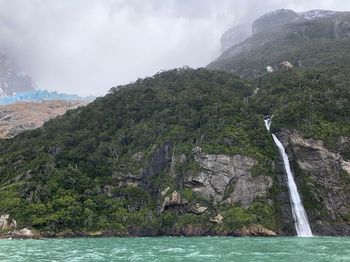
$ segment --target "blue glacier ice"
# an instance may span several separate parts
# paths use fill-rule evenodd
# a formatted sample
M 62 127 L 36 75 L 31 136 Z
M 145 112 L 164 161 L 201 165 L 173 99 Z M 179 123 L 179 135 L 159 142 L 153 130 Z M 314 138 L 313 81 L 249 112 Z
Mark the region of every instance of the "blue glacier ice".
M 91 101 L 95 99 L 96 98 L 91 96 L 87 97 L 81 97 L 77 95 L 64 94 L 56 92 L 51 92 L 47 90 L 35 90 L 29 92 L 16 94 L 16 95 L 4 97 L 0 99 L 0 105 L 5 105 L 12 104 L 18 102 L 24 101 L 31 102 L 42 101 L 55 100 L 76 101 Z

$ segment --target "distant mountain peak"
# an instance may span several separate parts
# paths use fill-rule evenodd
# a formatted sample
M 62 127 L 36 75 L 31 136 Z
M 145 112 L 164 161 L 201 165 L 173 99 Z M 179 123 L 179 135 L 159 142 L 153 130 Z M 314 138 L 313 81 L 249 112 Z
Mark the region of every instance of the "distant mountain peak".
M 7 56 L 4 51 L 0 51 L 0 98 L 2 98 L 20 93 L 28 92 L 35 90 L 36 86 L 34 82 L 29 75 L 22 73 L 17 72 L 15 66 L 9 61 Z
M 296 23 L 309 21 L 318 19 L 327 18 L 331 18 L 336 17 L 342 14 L 349 14 L 349 12 L 345 12 L 326 10 L 321 10 L 317 9 L 303 12 L 296 12 L 292 10 L 286 9 L 280 9 L 275 11 L 267 13 L 255 20 L 252 26 L 252 30 L 253 34 L 255 34 L 264 31 L 269 31 L 275 28 L 279 28 L 284 25 L 290 23 Z

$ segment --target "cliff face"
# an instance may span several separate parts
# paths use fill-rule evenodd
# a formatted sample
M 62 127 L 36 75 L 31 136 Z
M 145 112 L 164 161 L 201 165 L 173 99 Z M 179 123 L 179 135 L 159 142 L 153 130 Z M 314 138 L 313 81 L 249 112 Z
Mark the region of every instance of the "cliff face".
M 63 114 L 69 109 L 73 109 L 86 104 L 86 102 L 47 101 L 41 102 L 22 102 L 4 106 L 0 106 L 0 139 L 10 138 L 19 134 L 27 130 L 33 129 L 37 128 L 41 126 L 47 121 L 53 118 Z
M 289 10 L 278 10 L 267 14 L 254 21 L 252 28 L 253 33 L 250 37 L 239 43 L 236 42 L 229 48 L 217 59 L 208 65 L 208 68 L 226 70 L 234 73 L 246 78 L 253 79 L 284 68 L 281 64 L 285 61 L 290 62 L 294 67 L 319 69 L 334 68 L 337 66 L 331 61 L 349 59 L 347 55 L 348 51 L 350 31 L 350 12 L 337 12 L 322 10 L 315 10 L 303 13 L 299 13 Z
M 305 139 L 298 133 L 294 131 L 284 131 L 280 134 L 285 145 L 289 150 L 290 159 L 294 164 L 294 172 L 299 185 L 299 190 L 302 194 L 304 205 L 307 211 L 312 227 L 314 234 L 319 235 L 350 235 L 350 230 L 350 162 L 344 159 L 341 153 L 342 148 L 349 146 L 349 138 L 342 137 L 335 148 L 331 150 L 327 149 L 322 141 L 311 139 Z
M 256 198 L 266 198 L 269 191 L 272 188 L 273 180 L 270 176 L 259 176 L 253 177 L 251 173 L 251 169 L 258 164 L 256 160 L 245 156 L 239 155 L 230 156 L 224 155 L 206 155 L 202 153 L 200 148 L 194 148 L 195 159 L 199 165 L 203 170 L 196 175 L 187 177 L 185 181 L 185 185 L 205 198 L 205 199 L 212 200 L 216 203 L 220 203 L 237 204 L 244 208 L 248 208 Z

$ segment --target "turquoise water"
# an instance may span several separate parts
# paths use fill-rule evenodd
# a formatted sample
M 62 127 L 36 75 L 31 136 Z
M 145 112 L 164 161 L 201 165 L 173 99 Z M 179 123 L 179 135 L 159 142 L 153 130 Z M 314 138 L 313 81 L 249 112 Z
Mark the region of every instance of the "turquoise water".
M 300 262 L 305 261 L 312 262 L 329 261 L 333 262 L 340 261 L 350 261 L 350 238 L 253 238 L 209 237 L 185 238 L 161 237 L 163 238 L 107 238 L 89 239 L 85 238 L 73 239 L 20 240 L 0 240 L 0 262 L 13 261 L 82 261 L 86 262 L 93 261 L 214 261 L 270 261 L 296 261 Z

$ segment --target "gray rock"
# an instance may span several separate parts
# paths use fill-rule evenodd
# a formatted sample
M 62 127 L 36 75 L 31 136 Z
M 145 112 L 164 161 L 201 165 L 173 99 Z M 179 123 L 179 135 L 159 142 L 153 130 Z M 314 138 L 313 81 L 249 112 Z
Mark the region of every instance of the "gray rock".
M 273 181 L 271 177 L 263 176 L 252 177 L 250 170 L 253 166 L 257 165 L 257 161 L 248 157 L 240 155 L 229 156 L 225 155 L 206 155 L 202 153 L 200 148 L 196 147 L 194 150 L 195 159 L 203 170 L 200 173 L 186 178 L 185 185 L 205 198 L 214 201 L 214 203 L 237 203 L 246 208 L 251 204 L 256 197 L 265 197 L 267 193 L 272 187 Z M 231 185 L 233 188 L 232 192 L 228 192 L 230 187 Z
M 16 220 L 12 219 L 9 214 L 2 214 L 4 215 L 0 215 L 0 230 L 5 230 L 3 231 L 10 230 L 16 229 L 17 225 L 17 224 Z
M 32 238 L 36 237 L 34 233 L 33 233 L 31 229 L 25 228 L 22 229 L 18 231 L 16 230 L 11 233 L 11 237 L 16 238 Z
M 163 202 L 159 207 L 159 211 L 162 212 L 166 209 L 165 208 L 173 206 L 182 206 L 187 204 L 188 202 L 186 199 L 182 198 L 180 194 L 176 191 L 173 191 L 172 193 L 165 197 Z M 168 188 L 161 192 L 161 195 L 165 195 L 168 192 L 169 188 Z
M 140 186 L 151 193 L 152 195 L 157 196 L 159 192 L 159 188 L 155 188 L 153 184 L 154 183 L 151 183 L 152 178 L 157 175 L 162 171 L 170 167 L 170 165 L 172 158 L 171 150 L 172 148 L 171 142 L 166 142 L 157 149 L 156 149 L 148 163 L 141 176 L 141 181 Z
M 339 228 L 342 228 L 344 232 L 350 232 L 350 223 L 345 219 L 350 213 L 350 168 L 350 163 L 344 160 L 341 154 L 332 151 L 325 147 L 324 142 L 311 139 L 304 139 L 301 135 L 294 131 L 284 131 L 281 135 L 283 144 L 290 149 L 290 159 L 294 164 L 296 181 L 300 187 L 305 182 L 309 192 L 308 201 L 314 201 L 314 207 L 307 206 L 305 207 L 307 211 L 314 233 L 321 235 L 337 234 Z M 320 207 L 322 211 L 318 210 Z M 315 208 L 317 205 L 319 208 Z

